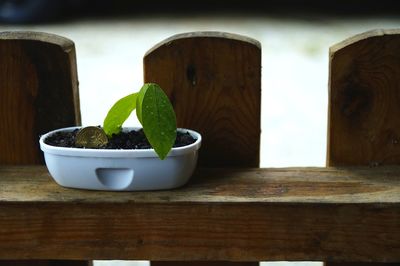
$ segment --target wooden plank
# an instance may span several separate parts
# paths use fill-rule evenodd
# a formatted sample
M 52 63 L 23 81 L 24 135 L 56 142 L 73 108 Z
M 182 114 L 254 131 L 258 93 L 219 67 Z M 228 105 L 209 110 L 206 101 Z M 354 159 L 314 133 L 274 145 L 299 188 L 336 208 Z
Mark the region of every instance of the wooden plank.
M 0 143 L 0 164 L 35 164 L 43 162 L 38 140 L 40 135 L 57 128 L 80 124 L 78 85 L 76 69 L 75 48 L 73 42 L 65 38 L 51 34 L 34 32 L 0 32 L 0 52 L 1 64 L 0 71 L 0 129 L 1 134 Z M 0 265 L 35 265 L 39 266 L 58 265 L 90 265 L 85 261 L 40 261 L 0 261 Z
M 400 164 L 400 110 L 400 92 L 399 88 L 400 78 L 400 30 L 377 30 L 358 35 L 330 48 L 330 88 L 327 165 L 331 166 L 348 165 L 361 165 Z
M 73 42 L 65 38 L 51 34 L 31 32 L 1 32 L 0 37 L 0 56 L 1 60 L 0 75 L 0 128 L 1 135 L 0 142 L 0 164 L 29 164 L 42 162 L 42 157 L 39 147 L 38 140 L 40 135 L 46 132 L 60 127 L 73 126 L 80 123 L 79 101 L 76 69 L 75 50 Z
M 277 169 L 200 169 L 187 186 L 177 190 L 127 193 L 88 191 L 62 188 L 52 181 L 45 168 L 38 166 L 25 167 L 0 167 L 0 259 L 22 258 L 29 259 L 144 259 L 168 261 L 179 260 L 222 261 L 297 260 L 367 261 L 394 262 L 400 260 L 400 167 L 356 168 L 299 168 Z
M 165 261 L 161 262 L 155 261 L 151 261 L 151 266 L 202 266 L 219 266 L 223 265 L 238 266 L 242 266 L 244 263 L 242 262 L 238 262 L 218 261 L 211 262 L 209 261 L 203 261 L 197 262 L 199 261 L 192 262 L 194 261 L 189 262 L 181 261 Z M 260 262 L 246 262 L 245 261 L 245 265 L 252 266 L 258 266 Z
M 80 266 L 84 265 L 82 261 L 78 261 L 52 260 L 5 260 L 0 260 L 0 265 L 11 266 L 23 266 L 27 265 L 32 266 Z M 86 265 L 91 266 L 94 264 L 91 262 L 86 262 Z
M 173 36 L 159 43 L 147 52 L 144 58 L 144 82 L 155 82 L 161 85 L 165 90 L 172 102 L 177 115 L 178 126 L 197 130 L 202 134 L 203 142 L 199 157 L 199 165 L 211 167 L 259 167 L 260 139 L 261 68 L 261 46 L 258 41 L 242 36 L 219 32 L 193 32 Z M 191 266 L 202 265 L 212 265 L 216 263 L 204 262 L 188 263 L 188 262 L 167 262 L 165 266 L 170 264 Z M 238 263 L 218 262 L 219 266 L 239 266 Z M 151 266 L 163 266 L 163 262 L 152 262 Z M 256 263 L 242 263 L 241 266 L 251 266 Z
M 237 203 L 242 204 L 246 202 L 253 203 L 262 202 L 300 204 L 304 203 L 327 204 L 352 204 L 397 203 L 400 199 L 400 167 L 394 166 L 371 168 L 367 167 L 319 168 L 242 168 L 224 169 L 202 168 L 197 171 L 186 186 L 178 189 L 162 191 L 152 191 L 129 193 L 93 191 L 63 188 L 55 183 L 44 166 L 0 166 L 0 204 L 19 203 L 57 203 L 76 203 L 95 204 L 100 203 L 121 204 L 125 203 L 146 204 L 153 203 L 157 204 L 182 203 Z
M 333 262 L 331 262 L 330 261 L 329 266 L 397 266 L 400 264 L 396 263 L 379 263 L 375 262 L 369 263 L 361 262 L 341 262 L 337 263 Z M 326 266 L 326 264 L 324 265 Z
M 327 165 L 332 166 L 368 165 L 372 166 L 400 164 L 400 119 L 399 91 L 400 77 L 400 56 L 398 52 L 400 48 L 400 30 L 375 30 L 352 37 L 330 48 L 330 88 L 328 134 Z M 345 266 L 349 265 L 360 266 L 382 266 L 381 263 L 366 264 L 360 263 L 340 263 L 326 262 L 324 266 Z
M 255 40 L 242 36 L 218 32 L 195 32 L 176 35 L 161 42 L 147 52 L 144 58 L 144 82 L 156 82 L 164 89 L 172 101 L 177 117 L 178 126 L 195 129 L 201 133 L 203 138 L 203 143 L 199 157 L 199 165 L 210 167 L 259 167 L 260 126 L 261 78 L 261 44 Z

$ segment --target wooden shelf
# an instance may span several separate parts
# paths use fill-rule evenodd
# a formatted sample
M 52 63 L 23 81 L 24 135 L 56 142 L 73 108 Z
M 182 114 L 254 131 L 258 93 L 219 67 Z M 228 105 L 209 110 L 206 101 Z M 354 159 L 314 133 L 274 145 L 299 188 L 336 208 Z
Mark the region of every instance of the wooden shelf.
M 116 259 L 245 261 L 280 260 L 378 261 L 385 262 L 400 261 L 400 167 L 354 168 L 293 168 L 271 169 L 199 169 L 188 185 L 182 188 L 169 191 L 137 192 L 105 192 L 70 189 L 58 186 L 51 178 L 44 166 L 1 166 L 0 171 L 0 259 Z

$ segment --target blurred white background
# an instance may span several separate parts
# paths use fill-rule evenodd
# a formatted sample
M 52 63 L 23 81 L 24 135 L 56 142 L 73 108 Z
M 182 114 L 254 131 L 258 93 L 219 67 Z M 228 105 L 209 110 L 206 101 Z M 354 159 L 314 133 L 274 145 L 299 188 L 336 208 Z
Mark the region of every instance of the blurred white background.
M 159 42 L 175 34 L 193 31 L 221 31 L 239 34 L 257 39 L 262 45 L 262 116 L 261 167 L 306 166 L 325 166 L 326 147 L 328 80 L 328 50 L 330 46 L 356 34 L 379 28 L 400 28 L 400 18 L 374 15 L 356 17 L 346 16 L 342 17 L 332 16 L 327 17 L 316 15 L 298 18 L 289 16 L 281 17 L 265 15 L 241 15 L 236 13 L 220 15 L 205 14 L 170 16 L 166 15 L 127 17 L 108 19 L 81 18 L 63 22 L 35 25 L 0 25 L 0 31 L 21 30 L 43 31 L 61 35 L 73 40 L 76 45 L 82 119 L 84 125 L 101 125 L 108 110 L 117 99 L 140 89 L 143 82 L 142 59 L 147 50 Z M 149 262 L 113 262 L 105 261 L 94 264 L 100 266 L 117 265 L 121 266 L 136 265 L 147 265 Z M 125 125 L 137 125 L 137 121 L 131 118 Z M 304 262 L 301 266 L 322 265 L 318 263 Z M 282 266 L 283 264 L 269 263 L 270 266 Z

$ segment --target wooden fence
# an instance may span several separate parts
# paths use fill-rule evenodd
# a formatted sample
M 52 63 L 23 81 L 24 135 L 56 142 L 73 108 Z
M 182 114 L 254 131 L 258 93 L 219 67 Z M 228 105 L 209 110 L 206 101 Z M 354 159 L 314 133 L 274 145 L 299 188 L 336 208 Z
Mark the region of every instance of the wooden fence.
M 367 262 L 386 263 L 400 262 L 400 167 L 396 166 L 400 161 L 400 31 L 376 30 L 356 36 L 330 48 L 328 155 L 326 168 L 259 168 L 261 84 L 261 46 L 257 41 L 241 36 L 223 33 L 199 32 L 173 36 L 152 48 L 144 57 L 144 81 L 158 83 L 165 89 L 175 108 L 179 125 L 197 130 L 204 136 L 198 169 L 188 185 L 176 190 L 127 193 L 88 191 L 62 188 L 54 183 L 43 165 L 37 136 L 52 129 L 80 124 L 79 98 L 74 45 L 70 40 L 44 33 L 16 32 L 0 34 L 0 133 L 0 258 L 5 265 L 88 265 L 87 259 L 135 259 L 155 261 L 153 265 L 256 265 L 258 261 L 286 260 L 293 261 L 327 261 L 329 265 L 360 265 Z

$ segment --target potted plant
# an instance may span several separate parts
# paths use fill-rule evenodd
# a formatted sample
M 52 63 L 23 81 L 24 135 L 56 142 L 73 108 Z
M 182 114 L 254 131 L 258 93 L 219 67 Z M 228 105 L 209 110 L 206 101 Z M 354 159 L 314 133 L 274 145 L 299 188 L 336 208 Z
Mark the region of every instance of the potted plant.
M 117 101 L 110 109 L 105 119 L 102 127 L 74 127 L 58 129 L 41 136 L 40 141 L 40 146 L 44 154 L 46 165 L 51 175 L 58 184 L 66 187 L 97 190 L 132 191 L 170 189 L 184 185 L 189 179 L 193 172 L 197 163 L 197 156 L 201 143 L 201 135 L 193 130 L 185 129 L 177 129 L 176 124 L 175 112 L 168 98 L 160 87 L 154 83 L 146 83 L 139 92 L 131 94 Z M 134 109 L 143 128 L 123 128 L 122 125 Z

